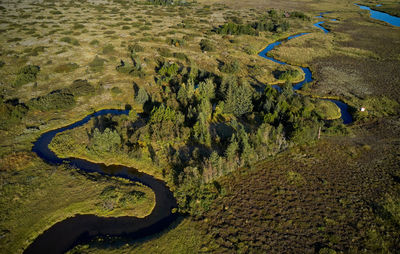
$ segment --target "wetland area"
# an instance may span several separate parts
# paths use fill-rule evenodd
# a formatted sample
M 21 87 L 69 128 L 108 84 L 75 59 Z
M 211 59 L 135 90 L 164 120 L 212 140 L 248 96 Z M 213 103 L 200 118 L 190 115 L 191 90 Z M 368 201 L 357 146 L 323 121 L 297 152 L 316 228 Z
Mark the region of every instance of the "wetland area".
M 18 2 L 0 1 L 0 78 L 0 137 L 0 253 L 377 253 L 397 253 L 400 243 L 400 70 L 400 3 L 393 1 L 274 1 L 246 0 L 242 1 L 210 0 L 186 1 L 172 0 L 40 1 L 22 0 Z

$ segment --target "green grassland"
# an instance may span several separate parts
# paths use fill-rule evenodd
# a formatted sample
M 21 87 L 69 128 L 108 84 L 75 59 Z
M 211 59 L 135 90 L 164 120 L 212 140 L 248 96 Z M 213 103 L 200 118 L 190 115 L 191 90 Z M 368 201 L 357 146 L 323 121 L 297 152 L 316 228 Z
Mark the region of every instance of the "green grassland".
M 1 244 L 3 253 L 21 253 L 23 249 L 41 233 L 55 223 L 77 214 L 95 214 L 101 216 L 128 216 L 144 217 L 150 213 L 155 205 L 155 196 L 151 189 L 140 184 L 134 184 L 113 177 L 101 177 L 96 174 L 82 174 L 73 169 L 62 166 L 50 166 L 42 162 L 31 153 L 22 152 L 5 156 L 1 159 L 2 179 L 0 199 L 1 215 Z
M 84 126 L 58 134 L 50 146 L 60 157 L 77 156 L 91 161 L 131 166 L 166 181 L 174 192 L 180 206 L 179 211 L 189 215 L 157 236 L 116 247 L 100 241 L 75 248 L 76 253 L 126 253 L 263 252 L 362 252 L 395 252 L 398 242 L 399 222 L 398 147 L 398 121 L 400 96 L 400 29 L 372 19 L 350 1 L 319 1 L 201 0 L 181 5 L 161 5 L 140 1 L 111 0 L 105 1 L 37 1 L 24 0 L 16 2 L 0 1 L 0 219 L 0 253 L 20 253 L 42 232 L 55 223 L 78 213 L 88 213 L 103 216 L 147 216 L 154 206 L 154 193 L 147 187 L 104 176 L 82 174 L 65 166 L 48 166 L 31 152 L 32 143 L 44 132 L 70 124 L 97 110 L 109 108 L 132 108 L 134 113 L 127 116 L 97 118 Z M 278 65 L 257 55 L 267 44 L 301 32 L 310 33 L 283 43 L 269 54 L 294 66 L 308 66 L 313 73 L 314 81 L 303 88 L 298 96 L 291 93 L 290 84 L 302 79 L 305 75 L 298 67 Z M 355 122 L 347 127 L 340 123 L 338 108 L 332 103 L 317 98 L 332 98 L 348 103 Z M 282 97 L 269 88 L 259 96 L 253 88 L 278 84 L 285 88 Z M 399 3 L 379 0 L 381 10 L 397 15 Z M 312 25 L 321 20 L 330 33 L 326 34 Z M 322 20 L 314 17 L 321 12 L 330 11 Z M 362 4 L 372 6 L 379 2 L 357 1 Z M 322 138 L 317 140 L 318 129 L 322 127 Z M 193 83 L 200 86 L 195 93 Z

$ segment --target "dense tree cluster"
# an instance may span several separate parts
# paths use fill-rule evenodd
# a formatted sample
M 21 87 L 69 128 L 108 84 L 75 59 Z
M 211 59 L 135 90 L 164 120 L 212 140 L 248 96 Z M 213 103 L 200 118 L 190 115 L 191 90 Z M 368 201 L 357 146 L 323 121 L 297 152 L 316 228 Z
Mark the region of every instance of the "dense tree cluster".
M 37 76 L 38 72 L 39 74 L 40 68 L 39 66 L 31 65 L 27 65 L 20 69 L 15 80 L 12 86 L 19 87 L 30 82 L 32 82 L 36 81 Z
M 224 35 L 239 35 L 243 34 L 248 35 L 259 35 L 260 32 L 270 32 L 275 33 L 284 32 L 288 30 L 290 26 L 288 19 L 290 16 L 290 14 L 285 13 L 274 10 L 270 10 L 267 14 L 259 18 L 255 21 L 244 24 L 239 19 L 235 18 L 231 18 L 230 21 L 214 29 L 216 33 Z M 294 12 L 292 16 L 304 19 L 308 17 L 299 12 Z
M 93 123 L 86 149 L 94 156 L 109 154 L 117 156 L 123 152 L 132 158 L 148 160 L 160 167 L 164 168 L 164 173 L 170 184 L 176 188 L 175 194 L 179 202 L 182 211 L 194 212 L 196 206 L 197 212 L 207 208 L 209 200 L 214 194 L 208 188 L 215 179 L 240 167 L 250 167 L 256 162 L 275 154 L 293 143 L 309 142 L 316 139 L 320 126 L 326 130 L 331 127 L 332 122 L 324 122 L 308 97 L 294 96 L 291 84 L 287 83 L 280 92 L 268 86 L 264 91 L 257 91 L 245 80 L 230 74 L 220 76 L 200 70 L 194 65 L 187 67 L 171 61 L 160 61 L 156 70 L 160 92 L 153 89 L 148 91 L 143 87 L 137 87 L 134 100 L 143 106 L 144 112 L 139 116 L 132 112 L 129 116 L 104 117 Z M 200 200 L 200 204 L 195 200 Z
M 2 130 L 6 130 L 15 125 L 20 123 L 20 122 L 25 115 L 28 111 L 28 110 L 27 106 L 21 103 L 17 100 L 9 100 L 5 101 L 1 95 L 0 97 L 0 129 Z

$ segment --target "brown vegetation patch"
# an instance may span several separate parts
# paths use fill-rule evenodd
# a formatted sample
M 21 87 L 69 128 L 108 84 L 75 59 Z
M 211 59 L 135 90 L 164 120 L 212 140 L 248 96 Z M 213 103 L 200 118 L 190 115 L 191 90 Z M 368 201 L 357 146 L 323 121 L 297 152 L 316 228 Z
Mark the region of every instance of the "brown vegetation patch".
M 315 146 L 298 148 L 284 154 L 273 160 L 259 164 L 256 170 L 233 175 L 222 181 L 222 186 L 226 191 L 226 195 L 216 200 L 207 215 L 205 226 L 207 233 L 212 235 L 219 246 L 221 252 L 241 251 L 245 252 L 292 253 L 319 252 L 320 249 L 327 248 L 339 251 L 353 251 L 358 252 L 366 248 L 373 251 L 380 242 L 371 238 L 371 233 L 381 230 L 390 236 L 386 246 L 388 250 L 394 250 L 398 244 L 398 225 L 394 223 L 382 226 L 376 216 L 380 216 L 377 208 L 385 195 L 398 193 L 398 185 L 392 176 L 399 171 L 396 165 L 399 161 L 398 148 L 398 140 L 389 139 L 395 135 L 399 136 L 398 119 L 389 119 L 378 122 L 368 123 L 358 129 L 366 134 L 363 138 L 330 139 L 322 141 Z
M 20 170 L 25 168 L 32 163 L 31 162 L 31 161 L 33 157 L 31 153 L 25 152 L 16 152 L 9 154 L 0 159 L 0 171 Z

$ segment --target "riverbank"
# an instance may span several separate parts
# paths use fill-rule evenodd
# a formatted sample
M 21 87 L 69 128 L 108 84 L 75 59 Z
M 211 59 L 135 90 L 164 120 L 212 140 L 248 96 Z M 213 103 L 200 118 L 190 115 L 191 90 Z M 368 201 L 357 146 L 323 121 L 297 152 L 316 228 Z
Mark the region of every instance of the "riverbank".
M 2 171 L 3 180 L 0 198 L 0 214 L 7 216 L 7 220 L 2 220 L 0 226 L 4 229 L 1 233 L 2 253 L 22 253 L 25 248 L 42 233 L 56 223 L 78 214 L 94 214 L 107 217 L 132 216 L 143 218 L 151 213 L 155 205 L 155 194 L 150 188 L 140 184 L 132 184 L 121 179 L 93 174 L 86 174 L 64 166 L 52 166 L 48 165 L 37 158 L 33 158 L 31 154 L 27 154 L 29 163 L 25 163 L 26 166 L 21 166 L 19 172 Z M 3 179 L 10 174 L 17 174 L 11 182 Z M 125 196 L 130 193 L 137 193 L 137 196 Z

